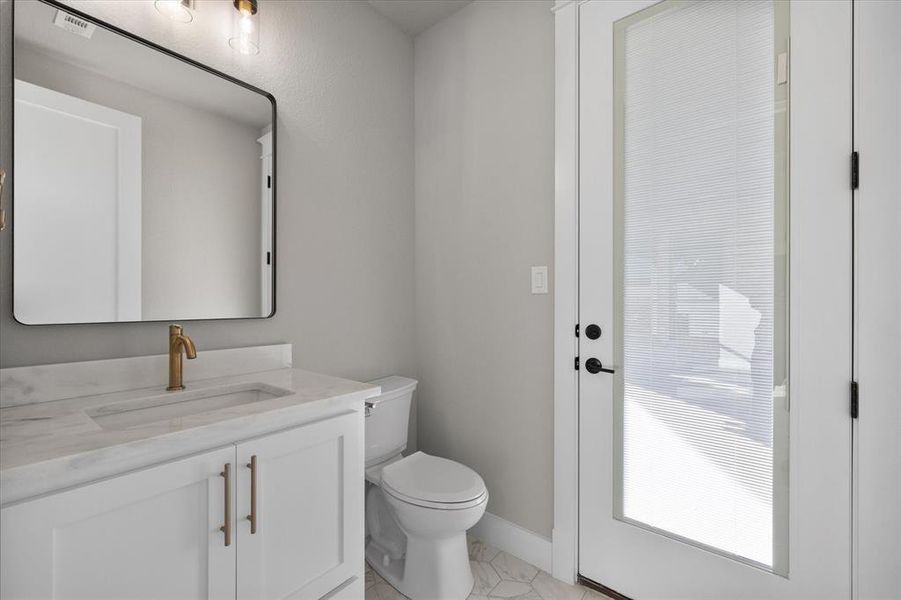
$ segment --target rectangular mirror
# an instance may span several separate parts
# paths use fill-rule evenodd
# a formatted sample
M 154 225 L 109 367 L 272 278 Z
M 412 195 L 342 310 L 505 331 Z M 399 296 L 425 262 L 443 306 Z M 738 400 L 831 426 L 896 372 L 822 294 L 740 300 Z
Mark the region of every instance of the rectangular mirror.
M 14 3 L 14 135 L 13 304 L 15 319 L 28 325 L 270 317 L 275 311 L 274 283 L 275 102 L 273 96 L 51 1 L 33 0 Z

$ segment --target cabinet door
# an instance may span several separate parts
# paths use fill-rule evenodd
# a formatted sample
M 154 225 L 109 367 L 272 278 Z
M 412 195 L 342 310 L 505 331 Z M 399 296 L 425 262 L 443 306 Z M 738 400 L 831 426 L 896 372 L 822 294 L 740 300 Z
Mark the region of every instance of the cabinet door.
M 363 577 L 363 417 L 358 411 L 342 415 L 240 444 L 237 448 L 238 476 L 237 481 L 238 531 L 238 597 L 253 600 L 320 598 L 352 577 Z M 256 530 L 251 534 L 251 504 L 254 479 L 256 488 Z M 255 478 L 250 465 L 255 463 Z
M 156 599 L 235 598 L 236 540 L 224 545 L 225 478 L 220 475 L 227 463 L 234 477 L 234 447 L 229 447 L 3 508 L 0 514 L 0 596 L 4 599 Z M 234 507 L 234 483 L 229 493 Z

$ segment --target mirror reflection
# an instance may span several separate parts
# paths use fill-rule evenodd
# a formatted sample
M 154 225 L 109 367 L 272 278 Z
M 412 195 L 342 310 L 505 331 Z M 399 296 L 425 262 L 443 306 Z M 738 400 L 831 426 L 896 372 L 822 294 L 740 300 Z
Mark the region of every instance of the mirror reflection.
M 14 313 L 20 323 L 43 324 L 268 317 L 274 312 L 273 132 L 274 102 L 272 97 L 46 3 L 15 2 L 14 97 L 15 218 L 14 223 Z

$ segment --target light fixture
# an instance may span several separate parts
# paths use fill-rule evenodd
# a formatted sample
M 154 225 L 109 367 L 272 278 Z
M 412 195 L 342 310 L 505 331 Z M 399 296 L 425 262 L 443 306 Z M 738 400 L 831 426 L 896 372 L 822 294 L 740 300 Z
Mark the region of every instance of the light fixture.
M 157 11 L 175 21 L 183 23 L 189 23 L 193 20 L 194 0 L 155 0 L 155 7 Z
M 232 28 L 232 36 L 229 40 L 229 45 L 235 50 L 242 54 L 249 55 L 259 54 L 260 40 L 260 29 L 257 0 L 234 0 L 233 3 L 236 10 L 233 15 Z

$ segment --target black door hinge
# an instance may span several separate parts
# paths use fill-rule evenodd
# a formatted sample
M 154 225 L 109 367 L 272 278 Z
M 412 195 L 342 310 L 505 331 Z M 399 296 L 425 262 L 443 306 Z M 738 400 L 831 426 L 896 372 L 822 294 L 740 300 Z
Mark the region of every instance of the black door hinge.
M 580 368 L 580 358 L 581 357 L 577 356 L 574 359 L 574 368 L 575 370 L 579 370 Z
M 271 265 L 271 252 L 267 251 L 266 254 L 266 265 Z
M 859 154 L 857 151 L 853 151 L 851 157 L 851 189 L 855 190 L 859 188 Z
M 267 175 L 267 189 L 271 189 L 271 176 Z
M 575 326 L 575 337 L 580 337 L 580 326 L 581 325 L 577 324 Z
M 857 381 L 850 381 L 850 415 L 852 419 L 857 419 L 859 415 L 859 387 Z

